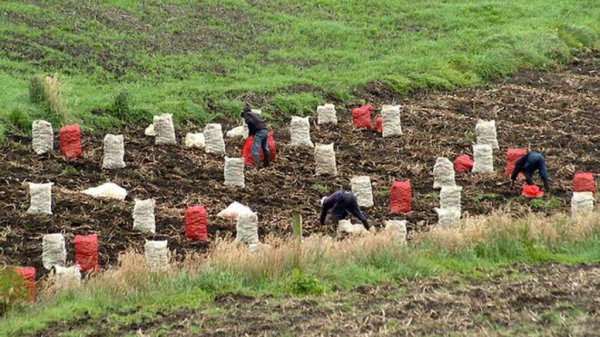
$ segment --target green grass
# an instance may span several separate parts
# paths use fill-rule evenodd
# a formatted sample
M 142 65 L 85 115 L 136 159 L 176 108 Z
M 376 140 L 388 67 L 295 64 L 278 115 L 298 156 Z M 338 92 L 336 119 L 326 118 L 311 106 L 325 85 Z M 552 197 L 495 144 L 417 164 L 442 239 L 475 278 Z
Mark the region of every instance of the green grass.
M 374 81 L 403 96 L 419 88 L 449 89 L 480 84 L 528 68 L 545 69 L 555 67 L 568 60 L 576 50 L 599 48 L 600 4 L 592 0 L 547 1 L 482 1 L 456 0 L 443 2 L 382 0 L 368 2 L 327 0 L 313 1 L 205 1 L 200 4 L 187 1 L 145 1 L 117 0 L 91 4 L 72 1 L 35 2 L 5 1 L 0 3 L 0 100 L 3 106 L 0 115 L 9 125 L 0 124 L 0 131 L 27 131 L 30 121 L 36 118 L 51 119 L 39 104 L 29 103 L 29 79 L 36 74 L 57 73 L 65 87 L 63 103 L 70 118 L 89 129 L 106 129 L 130 121 L 151 121 L 152 114 L 173 113 L 176 121 L 189 120 L 200 122 L 235 116 L 245 101 L 263 109 L 276 122 L 291 114 L 306 115 L 327 100 L 346 104 L 360 101 L 362 97 L 354 97 L 352 91 Z M 115 103 L 122 92 L 128 92 L 128 111 L 115 110 Z
M 92 317 L 104 317 L 108 320 L 107 329 L 143 321 L 145 317 L 155 317 L 157 313 L 182 308 L 206 308 L 211 302 L 215 295 L 231 293 L 255 296 L 266 295 L 277 297 L 293 295 L 300 296 L 307 294 L 330 294 L 333 289 L 350 289 L 357 286 L 401 282 L 414 279 L 443 276 L 462 280 L 501 277 L 517 280 L 520 276 L 512 269 L 511 264 L 518 263 L 535 264 L 545 262 L 574 263 L 600 263 L 600 233 L 596 233 L 580 241 L 563 240 L 555 244 L 549 245 L 528 239 L 525 234 L 521 237 L 498 234 L 488 241 L 453 251 L 426 239 L 416 244 L 397 250 L 381 249 L 363 257 L 344 264 L 337 264 L 324 259 L 304 266 L 302 272 L 296 270 L 289 275 L 273 276 L 256 274 L 248 275 L 210 267 L 197 275 L 191 275 L 181 271 L 157 277 L 143 289 L 132 289 L 124 294 L 117 295 L 96 289 L 68 294 L 11 312 L 0 320 L 0 336 L 20 335 L 42 330 L 53 322 L 74 320 L 84 315 Z

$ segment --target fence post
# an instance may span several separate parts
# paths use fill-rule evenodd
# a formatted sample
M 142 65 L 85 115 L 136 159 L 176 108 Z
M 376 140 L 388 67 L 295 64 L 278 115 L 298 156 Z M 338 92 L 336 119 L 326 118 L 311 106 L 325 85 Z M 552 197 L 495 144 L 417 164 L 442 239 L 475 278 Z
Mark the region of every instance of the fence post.
M 294 257 L 294 267 L 300 269 L 300 262 L 302 250 L 301 244 L 302 238 L 302 215 L 299 213 L 294 213 L 292 219 L 292 227 L 293 233 L 292 233 L 294 244 L 294 248 L 295 252 Z

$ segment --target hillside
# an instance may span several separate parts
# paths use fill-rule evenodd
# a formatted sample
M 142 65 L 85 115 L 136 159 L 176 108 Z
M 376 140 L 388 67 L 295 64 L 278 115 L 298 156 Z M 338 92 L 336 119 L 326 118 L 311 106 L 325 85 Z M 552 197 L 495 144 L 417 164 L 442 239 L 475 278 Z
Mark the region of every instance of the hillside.
M 263 109 L 273 121 L 284 121 L 284 116 L 309 114 L 324 101 L 348 104 L 365 100 L 365 94 L 391 93 L 397 99 L 412 91 L 420 89 L 450 89 L 484 83 L 527 68 L 555 68 L 571 58 L 574 50 L 598 48 L 600 6 L 597 1 L 478 1 L 458 0 L 439 3 L 427 1 L 243 1 L 239 0 L 205 1 L 201 3 L 117 0 L 101 2 L 57 1 L 41 2 L 4 1 L 0 3 L 0 117 L 6 120 L 0 128 L 28 132 L 32 119 L 41 118 L 64 124 L 63 116 L 47 113 L 43 106 L 28 103 L 28 78 L 37 73 L 57 73 L 64 86 L 63 101 L 68 119 L 78 121 L 87 129 L 108 129 L 118 124 L 141 120 L 150 121 L 152 115 L 162 112 L 174 113 L 177 121 L 192 120 L 202 122 L 236 115 L 244 102 Z M 110 109 L 118 93 L 128 93 L 133 109 L 125 113 L 115 113 Z

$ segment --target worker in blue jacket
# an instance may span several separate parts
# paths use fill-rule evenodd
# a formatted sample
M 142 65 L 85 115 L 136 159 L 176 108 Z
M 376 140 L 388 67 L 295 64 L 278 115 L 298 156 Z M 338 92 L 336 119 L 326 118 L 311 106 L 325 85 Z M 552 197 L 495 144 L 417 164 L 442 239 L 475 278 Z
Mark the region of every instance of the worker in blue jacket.
M 359 208 L 356 196 L 351 192 L 342 189 L 333 193 L 330 196 L 322 198 L 321 203 L 322 206 L 320 220 L 321 225 L 324 225 L 328 210 L 332 208 L 332 214 L 331 219 L 336 226 L 340 220 L 344 219 L 348 216 L 348 212 L 358 218 L 363 224 L 368 231 L 370 227 L 366 218 Z
M 511 188 L 513 187 L 516 179 L 519 173 L 523 173 L 525 176 L 527 184 L 534 185 L 532 177 L 536 170 L 539 171 L 540 178 L 542 179 L 544 185 L 544 189 L 548 192 L 550 188 L 549 181 L 544 157 L 538 152 L 529 151 L 515 162 L 515 166 L 511 175 Z

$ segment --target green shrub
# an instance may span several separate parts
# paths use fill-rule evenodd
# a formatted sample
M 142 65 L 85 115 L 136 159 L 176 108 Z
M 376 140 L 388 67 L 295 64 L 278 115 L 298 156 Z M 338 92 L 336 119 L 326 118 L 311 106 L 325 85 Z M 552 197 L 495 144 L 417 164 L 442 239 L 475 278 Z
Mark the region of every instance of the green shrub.
M 299 268 L 295 268 L 292 270 L 292 274 L 288 281 L 289 289 L 292 293 L 299 295 L 319 295 L 325 293 L 325 287 L 319 280 L 312 276 L 303 273 Z

